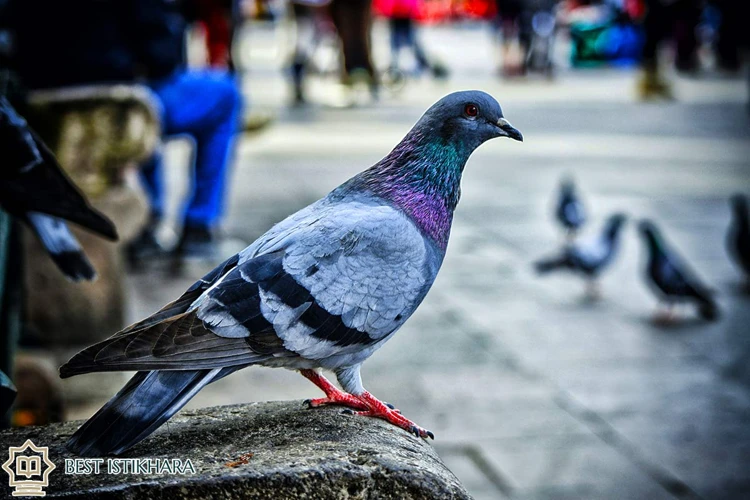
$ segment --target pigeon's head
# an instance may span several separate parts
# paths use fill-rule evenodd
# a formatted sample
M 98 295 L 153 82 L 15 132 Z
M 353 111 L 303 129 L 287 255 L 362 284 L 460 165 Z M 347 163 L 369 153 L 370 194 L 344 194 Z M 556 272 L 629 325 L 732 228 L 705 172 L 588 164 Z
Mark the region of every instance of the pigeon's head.
M 660 233 L 655 224 L 651 221 L 647 219 L 642 219 L 638 225 L 638 229 L 641 235 L 649 246 L 656 247 L 661 247 L 661 240 Z
M 561 183 L 561 191 L 564 196 L 570 196 L 574 195 L 575 191 L 575 183 L 571 177 L 564 177 Z
M 509 123 L 503 116 L 502 109 L 496 100 L 485 92 L 473 90 L 452 93 L 442 98 L 426 111 L 415 127 L 428 139 L 434 139 L 452 145 L 458 150 L 469 154 L 476 148 L 487 140 L 498 137 L 507 137 L 523 142 L 523 135 Z

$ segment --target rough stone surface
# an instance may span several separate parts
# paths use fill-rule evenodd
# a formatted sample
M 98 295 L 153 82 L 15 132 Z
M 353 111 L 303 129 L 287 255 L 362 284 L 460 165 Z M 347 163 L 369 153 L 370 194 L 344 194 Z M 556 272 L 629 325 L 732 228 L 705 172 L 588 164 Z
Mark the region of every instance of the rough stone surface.
M 210 499 L 225 498 L 264 499 L 467 499 L 471 498 L 455 476 L 447 469 L 430 445 L 383 421 L 369 418 L 342 415 L 340 408 L 309 409 L 300 401 L 237 405 L 182 412 L 152 436 L 125 454 L 124 458 L 152 457 L 190 459 L 196 471 L 195 475 L 73 475 L 64 473 L 64 459 L 73 457 L 62 445 L 82 422 L 12 430 L 0 433 L 0 449 L 20 445 L 29 438 L 37 445 L 49 447 L 51 460 L 58 466 L 50 475 L 50 485 L 47 489 L 47 498 L 84 498 L 96 494 L 97 498 L 128 499 Z M 3 479 L 0 493 L 9 495 L 7 482 Z

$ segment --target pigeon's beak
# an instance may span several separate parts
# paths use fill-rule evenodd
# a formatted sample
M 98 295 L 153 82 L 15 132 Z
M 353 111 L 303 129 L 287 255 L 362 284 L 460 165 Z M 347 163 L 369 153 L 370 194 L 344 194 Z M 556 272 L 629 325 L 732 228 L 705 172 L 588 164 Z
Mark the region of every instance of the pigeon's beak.
M 521 142 L 523 142 L 523 137 L 520 131 L 519 131 L 511 125 L 509 121 L 504 118 L 500 118 L 497 122 L 497 126 L 500 128 L 502 136 L 505 136 Z

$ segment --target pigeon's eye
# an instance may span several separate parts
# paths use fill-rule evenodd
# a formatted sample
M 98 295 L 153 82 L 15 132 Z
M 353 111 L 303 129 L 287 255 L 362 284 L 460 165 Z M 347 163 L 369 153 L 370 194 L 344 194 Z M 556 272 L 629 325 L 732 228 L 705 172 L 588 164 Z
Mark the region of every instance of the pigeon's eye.
M 479 111 L 478 107 L 474 104 L 467 104 L 464 109 L 464 112 L 467 117 L 473 118 L 477 116 L 478 116 Z

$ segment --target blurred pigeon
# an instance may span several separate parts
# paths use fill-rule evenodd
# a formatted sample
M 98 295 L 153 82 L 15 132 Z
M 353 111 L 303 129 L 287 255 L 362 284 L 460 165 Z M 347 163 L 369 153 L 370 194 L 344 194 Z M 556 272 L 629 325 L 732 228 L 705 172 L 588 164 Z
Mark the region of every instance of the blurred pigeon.
M 538 273 L 543 274 L 556 270 L 568 270 L 583 275 L 587 280 L 588 295 L 595 298 L 598 294 L 595 280 L 606 267 L 610 264 L 618 249 L 620 230 L 626 219 L 625 215 L 617 212 L 608 218 L 601 233 L 597 236 L 588 240 L 571 244 L 564 247 L 559 255 L 537 261 L 535 267 Z
M 360 365 L 404 324 L 427 294 L 442 263 L 459 194 L 461 174 L 472 151 L 488 139 L 505 136 L 521 141 L 523 136 L 504 119 L 500 106 L 492 97 L 478 90 L 452 93 L 432 106 L 398 145 L 385 158 L 332 191 L 329 195 L 283 220 L 240 253 L 227 260 L 154 315 L 77 354 L 59 370 L 62 377 L 92 372 L 138 370 L 128 384 L 74 434 L 66 446 L 77 454 L 93 456 L 122 453 L 154 431 L 206 385 L 252 364 L 298 370 L 324 392 L 326 397 L 307 401 L 310 407 L 336 403 L 351 408 L 350 413 L 382 418 L 423 438 L 434 436 L 364 390 L 360 376 Z M 334 386 L 318 372 L 320 368 L 334 371 L 344 392 Z
M 569 237 L 573 236 L 583 225 L 586 220 L 585 210 L 583 204 L 577 195 L 574 183 L 569 179 L 565 179 L 561 185 L 560 191 L 560 195 L 556 212 L 556 218 L 565 229 Z
M 95 278 L 96 274 L 78 242 L 61 218 L 76 223 L 111 240 L 117 240 L 117 234 L 113 225 L 107 218 L 91 207 L 83 196 L 65 175 L 54 157 L 41 140 L 4 97 L 0 96 L 0 149 L 4 158 L 0 170 L 0 205 L 5 211 L 27 223 L 37 235 L 50 256 L 66 277 L 73 281 L 88 280 Z
M 649 253 L 647 268 L 647 282 L 659 299 L 667 304 L 667 315 L 662 319 L 671 319 L 671 313 L 674 303 L 687 301 L 696 303 L 701 317 L 708 320 L 713 320 L 718 317 L 719 311 L 711 290 L 700 282 L 696 276 L 675 252 L 667 246 L 660 232 L 653 223 L 647 220 L 642 220 L 639 225 L 639 229 L 648 249 Z
M 748 199 L 745 195 L 737 194 L 732 197 L 730 201 L 732 208 L 732 219 L 727 236 L 727 246 L 728 252 L 745 275 L 746 285 L 748 291 L 750 291 L 750 213 L 748 205 Z

